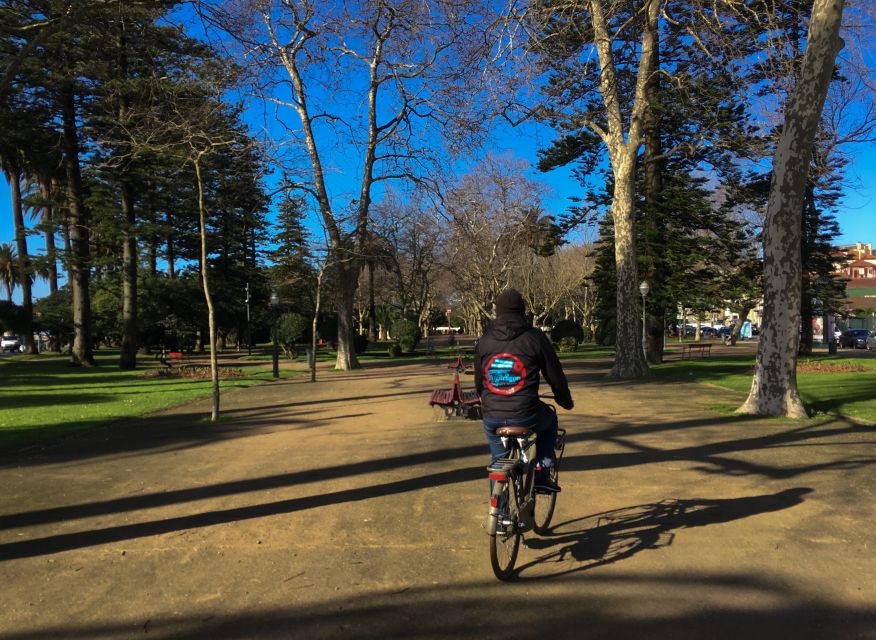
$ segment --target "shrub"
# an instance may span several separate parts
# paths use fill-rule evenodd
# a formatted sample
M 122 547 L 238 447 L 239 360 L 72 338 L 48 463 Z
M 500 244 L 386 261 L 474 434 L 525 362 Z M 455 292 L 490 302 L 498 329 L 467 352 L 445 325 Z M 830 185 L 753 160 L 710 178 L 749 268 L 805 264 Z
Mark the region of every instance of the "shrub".
M 578 342 L 574 337 L 570 336 L 566 336 L 561 338 L 559 342 L 559 351 L 565 353 L 570 352 L 574 352 L 577 350 Z
M 575 339 L 577 344 L 584 340 L 584 333 L 580 324 L 573 320 L 569 319 L 558 321 L 551 330 L 551 340 L 557 344 L 565 337 L 571 337 Z
M 150 369 L 143 372 L 142 376 L 146 378 L 181 378 L 204 379 L 211 379 L 212 373 L 210 366 L 192 365 L 182 365 L 174 367 Z M 229 368 L 220 366 L 217 371 L 219 379 L 238 378 L 245 377 L 242 369 Z
M 390 358 L 396 358 L 400 356 L 402 352 L 401 347 L 396 343 L 392 343 L 388 345 L 387 351 Z
M 403 352 L 408 353 L 413 351 L 419 339 L 419 327 L 415 322 L 405 319 L 400 319 L 393 322 L 391 329 L 392 336 L 397 342 Z
M 277 341 L 283 350 L 286 356 L 293 359 L 297 357 L 295 345 L 301 341 L 310 323 L 305 317 L 297 313 L 292 312 L 282 314 L 277 321 Z

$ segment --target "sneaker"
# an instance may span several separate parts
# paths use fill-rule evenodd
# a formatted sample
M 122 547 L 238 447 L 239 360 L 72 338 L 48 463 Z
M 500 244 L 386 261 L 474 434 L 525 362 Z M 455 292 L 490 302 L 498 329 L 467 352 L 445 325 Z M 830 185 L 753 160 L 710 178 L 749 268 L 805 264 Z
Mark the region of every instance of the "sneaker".
M 536 471 L 535 490 L 538 493 L 557 493 L 561 491 L 561 487 L 551 478 L 549 472 L 541 471 Z

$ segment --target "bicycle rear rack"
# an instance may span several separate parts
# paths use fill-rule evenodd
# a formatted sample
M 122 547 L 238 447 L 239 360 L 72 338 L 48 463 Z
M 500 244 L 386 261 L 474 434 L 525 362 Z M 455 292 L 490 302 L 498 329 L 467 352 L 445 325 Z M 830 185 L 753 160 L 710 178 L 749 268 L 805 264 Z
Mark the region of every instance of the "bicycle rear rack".
M 518 459 L 500 458 L 494 461 L 490 466 L 486 467 L 486 471 L 493 473 L 508 473 L 512 471 L 518 463 Z

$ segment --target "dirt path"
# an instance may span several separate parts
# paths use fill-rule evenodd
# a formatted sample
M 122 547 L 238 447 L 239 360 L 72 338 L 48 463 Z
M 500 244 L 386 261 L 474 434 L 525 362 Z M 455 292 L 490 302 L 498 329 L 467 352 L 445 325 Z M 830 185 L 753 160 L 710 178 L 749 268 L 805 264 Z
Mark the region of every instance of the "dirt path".
M 216 638 L 664 638 L 876 638 L 875 428 L 827 418 L 803 422 L 744 419 L 711 411 L 710 406 L 743 400 L 713 388 L 686 383 L 609 383 L 604 378 L 607 362 L 575 361 L 566 364 L 578 406 L 560 417 L 569 434 L 554 531 L 521 551 L 519 582 L 501 585 L 491 575 L 482 523 L 487 506 L 486 449 L 479 422 L 436 422 L 427 401 L 429 391 L 450 381 L 443 363 L 371 368 L 353 373 L 325 373 L 317 386 L 294 379 L 225 394 L 226 419 L 216 428 L 201 420 L 207 404 L 187 406 L 120 428 L 96 432 L 26 459 L 0 465 L 0 639 L 169 637 Z

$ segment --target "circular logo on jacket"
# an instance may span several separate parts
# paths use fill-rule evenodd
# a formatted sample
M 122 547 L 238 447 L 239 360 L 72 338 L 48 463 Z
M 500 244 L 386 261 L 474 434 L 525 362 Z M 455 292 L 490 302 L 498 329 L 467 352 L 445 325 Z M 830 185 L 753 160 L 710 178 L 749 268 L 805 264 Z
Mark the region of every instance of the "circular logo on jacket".
M 493 356 L 488 360 L 485 369 L 485 384 L 489 391 L 501 395 L 512 395 L 521 389 L 525 381 L 526 373 L 524 364 L 517 356 L 507 353 L 501 353 Z

